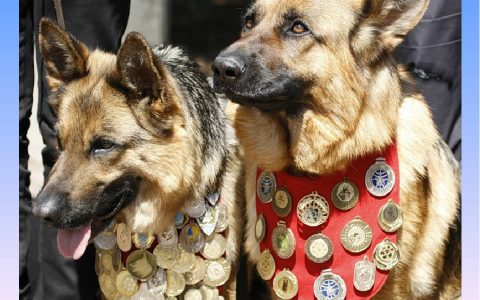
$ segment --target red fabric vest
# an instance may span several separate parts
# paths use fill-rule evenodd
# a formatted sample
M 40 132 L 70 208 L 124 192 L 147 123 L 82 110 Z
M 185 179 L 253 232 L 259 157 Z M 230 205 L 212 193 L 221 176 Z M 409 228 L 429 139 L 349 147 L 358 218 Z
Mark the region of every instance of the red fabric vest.
M 356 262 L 362 260 L 365 254 L 373 263 L 373 252 L 376 245 L 388 237 L 395 244 L 397 239 L 396 233 L 385 233 L 378 224 L 377 218 L 380 208 L 390 199 L 399 204 L 400 181 L 397 149 L 395 144 L 387 147 L 383 153 L 378 153 L 357 159 L 349 166 L 345 172 L 311 178 L 295 177 L 289 175 L 283 171 L 275 172 L 277 188 L 286 187 L 292 197 L 292 208 L 290 213 L 286 218 L 281 218 L 276 215 L 270 203 L 262 203 L 256 195 L 256 213 L 264 215 L 267 223 L 265 237 L 260 243 L 260 252 L 268 247 L 275 260 L 277 274 L 285 268 L 290 269 L 297 277 L 299 288 L 297 296 L 292 299 L 315 299 L 313 288 L 314 282 L 323 269 L 330 269 L 344 280 L 347 288 L 346 299 L 368 299 L 374 296 L 385 283 L 389 272 L 376 269 L 374 288 L 367 292 L 360 292 L 355 289 L 353 284 L 354 268 Z M 384 197 L 375 197 L 368 192 L 365 186 L 365 174 L 369 167 L 374 164 L 377 157 L 384 157 L 395 173 L 395 183 L 392 191 Z M 309 194 L 316 191 L 328 201 L 330 212 L 327 222 L 317 227 L 310 227 L 303 224 L 297 217 L 296 208 L 300 199 Z M 372 242 L 368 249 L 360 253 L 354 254 L 345 250 L 341 243 L 340 236 L 344 225 L 358 216 L 372 228 Z M 319 264 L 309 260 L 304 251 L 306 241 L 308 237 L 320 231 L 328 236 L 334 245 L 334 254 L 327 262 Z M 296 248 L 294 254 L 288 259 L 282 259 L 278 257 L 273 249 L 271 240 L 272 232 L 279 220 L 284 220 L 295 236 L 296 242 Z M 333 187 L 346 177 L 356 185 L 359 191 L 359 200 L 355 207 L 347 211 L 338 210 L 332 203 L 331 194 Z M 260 176 L 262 169 L 257 169 L 256 179 Z M 274 276 L 270 281 L 271 286 Z

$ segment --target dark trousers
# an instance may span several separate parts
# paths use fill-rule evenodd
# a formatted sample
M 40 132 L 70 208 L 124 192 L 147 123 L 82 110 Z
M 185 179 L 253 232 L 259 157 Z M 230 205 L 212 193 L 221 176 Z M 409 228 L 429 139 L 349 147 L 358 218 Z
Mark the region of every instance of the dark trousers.
M 20 265 L 20 276 L 19 281 L 20 299 L 66 299 L 70 300 L 81 299 L 94 299 L 98 294 L 98 285 L 94 269 L 94 250 L 91 245 L 81 260 L 64 259 L 59 253 L 56 244 L 56 230 L 38 223 L 31 214 L 31 196 L 29 191 L 28 152 L 28 144 L 27 133 L 32 106 L 32 95 L 34 80 L 33 50 L 36 49 L 39 80 L 38 122 L 45 145 L 42 154 L 46 177 L 58 156 L 53 128 L 56 118 L 47 103 L 48 87 L 45 79 L 45 72 L 37 41 L 39 19 L 44 16 L 56 20 L 53 0 L 20 0 L 19 46 L 20 60 L 19 72 L 20 78 L 19 104 L 20 130 L 19 135 L 20 151 L 19 155 L 20 171 L 19 194 L 20 210 L 19 231 L 20 239 L 19 259 Z M 117 52 L 127 24 L 130 7 L 130 0 L 66 0 L 62 2 L 66 29 L 92 49 L 97 48 L 110 52 Z

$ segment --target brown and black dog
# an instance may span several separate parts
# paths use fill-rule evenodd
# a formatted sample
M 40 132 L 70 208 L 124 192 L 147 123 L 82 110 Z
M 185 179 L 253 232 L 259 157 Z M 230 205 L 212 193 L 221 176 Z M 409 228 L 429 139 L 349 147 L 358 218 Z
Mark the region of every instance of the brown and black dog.
M 255 173 L 258 167 L 274 171 L 283 170 L 295 175 L 327 175 L 344 169 L 357 158 L 381 151 L 394 142 L 397 146 L 400 172 L 400 205 L 403 210 L 403 225 L 398 233 L 400 254 L 400 261 L 390 273 L 388 280 L 375 299 L 452 299 L 460 295 L 460 232 L 459 166 L 437 132 L 428 107 L 421 94 L 415 91 L 412 81 L 401 66 L 397 65 L 393 57 L 394 49 L 421 18 L 428 4 L 427 0 L 257 0 L 246 13 L 241 38 L 220 53 L 213 65 L 216 91 L 223 92 L 235 103 L 231 108 L 234 125 L 246 155 L 247 236 L 246 248 L 252 262 L 256 262 L 260 253 L 259 244 L 255 238 L 256 205 L 255 200 Z

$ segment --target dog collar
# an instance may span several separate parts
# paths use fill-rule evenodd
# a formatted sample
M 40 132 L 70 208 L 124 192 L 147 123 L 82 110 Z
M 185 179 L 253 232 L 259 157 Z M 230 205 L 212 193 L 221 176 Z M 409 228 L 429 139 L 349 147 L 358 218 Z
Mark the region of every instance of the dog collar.
M 118 296 L 132 297 L 140 299 L 154 299 L 166 297 L 176 297 L 184 292 L 184 299 L 197 299 L 199 295 L 206 295 L 211 299 L 217 298 L 224 284 L 230 276 L 231 268 L 230 262 L 225 259 L 226 243 L 224 233 L 228 225 L 228 218 L 226 205 L 222 204 L 218 193 L 212 193 L 196 201 L 192 201 L 183 211 L 178 213 L 170 226 L 161 234 L 132 233 L 124 223 L 114 221 L 94 239 L 96 250 L 96 256 L 95 269 L 98 276 L 101 289 L 106 298 L 112 299 Z
M 260 247 L 261 254 L 257 263 L 257 270 L 262 278 L 269 281 L 275 293 L 282 299 L 329 299 L 361 299 L 373 297 L 383 286 L 388 276 L 388 272 L 398 262 L 399 254 L 396 244 L 397 232 L 402 222 L 402 213 L 399 205 L 399 173 L 397 147 L 393 143 L 381 153 L 360 158 L 353 162 L 345 171 L 327 176 L 309 177 L 293 177 L 283 171 L 274 172 L 258 169 L 256 174 L 257 182 L 256 210 L 257 214 L 255 234 Z

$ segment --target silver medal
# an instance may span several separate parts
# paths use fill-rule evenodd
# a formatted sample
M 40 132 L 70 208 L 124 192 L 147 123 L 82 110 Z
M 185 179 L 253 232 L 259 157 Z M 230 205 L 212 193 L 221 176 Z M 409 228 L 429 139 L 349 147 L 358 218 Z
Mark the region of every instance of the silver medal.
M 205 201 L 202 197 L 202 199 L 198 199 L 190 202 L 185 208 L 185 212 L 192 218 L 197 218 L 203 215 L 205 211 L 206 207 Z
M 101 232 L 94 238 L 94 244 L 98 249 L 105 250 L 111 250 L 115 247 L 116 243 L 116 235 L 113 231 L 107 230 L 105 230 Z
M 185 226 L 182 230 L 180 234 L 180 244 L 184 250 L 189 251 L 187 252 L 197 253 L 201 251 L 205 245 L 205 238 L 198 224 L 194 223 L 190 223 Z
M 161 268 L 157 268 L 157 270 L 154 275 L 147 280 L 147 286 L 148 290 L 152 295 L 157 296 L 163 296 L 163 295 L 166 290 L 166 275 L 165 270 Z
M 375 265 L 372 261 L 371 263 L 366 255 L 363 260 L 356 262 L 354 269 L 354 284 L 355 288 L 359 291 L 364 292 L 371 290 L 374 284 L 375 280 Z
M 321 274 L 315 281 L 314 286 L 314 292 L 316 299 L 321 300 L 341 300 L 345 299 L 346 295 L 346 285 L 343 279 L 339 275 L 333 274 L 330 269 L 324 269 Z
M 370 194 L 377 197 L 382 197 L 386 195 L 391 192 L 394 186 L 395 182 L 395 174 L 393 170 L 385 161 L 385 159 L 380 157 L 376 159 L 376 162 L 372 165 L 368 169 L 365 176 L 365 183 L 366 187 Z
M 219 204 L 216 206 L 218 217 L 217 222 L 215 230 L 217 233 L 225 231 L 225 230 L 228 226 L 228 216 L 227 207 L 223 204 Z
M 264 170 L 260 175 L 257 181 L 257 194 L 261 202 L 266 203 L 272 202 L 271 201 L 276 189 L 276 179 L 274 173 L 270 171 L 266 170 Z
M 175 248 L 178 243 L 178 235 L 176 227 L 172 224 L 156 238 L 158 238 L 158 243 L 161 247 L 166 248 Z

